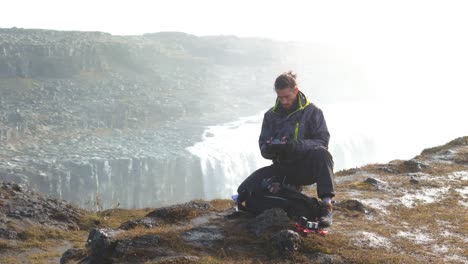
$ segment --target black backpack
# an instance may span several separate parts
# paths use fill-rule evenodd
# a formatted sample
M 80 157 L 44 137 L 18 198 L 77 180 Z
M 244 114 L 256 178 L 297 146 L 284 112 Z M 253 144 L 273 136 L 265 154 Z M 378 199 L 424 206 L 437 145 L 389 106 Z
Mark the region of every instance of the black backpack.
M 261 213 L 266 210 L 273 208 L 280 208 L 286 211 L 286 212 L 290 218 L 296 218 L 304 216 L 311 221 L 315 221 L 319 217 L 320 211 L 320 204 L 318 200 L 307 196 L 299 192 L 290 190 L 282 187 L 277 193 L 272 193 L 268 191 L 268 186 L 271 181 L 271 178 L 263 173 L 255 173 L 255 172 L 242 182 L 238 188 L 237 206 L 241 210 L 252 213 L 256 215 Z

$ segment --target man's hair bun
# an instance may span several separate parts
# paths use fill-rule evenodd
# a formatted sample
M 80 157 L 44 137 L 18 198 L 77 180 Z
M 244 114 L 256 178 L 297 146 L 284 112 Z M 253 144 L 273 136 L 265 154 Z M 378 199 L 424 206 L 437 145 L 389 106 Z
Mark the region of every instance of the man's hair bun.
M 293 89 L 296 88 L 297 84 L 296 80 L 297 76 L 297 74 L 291 70 L 290 71 L 282 73 L 283 74 L 279 75 L 275 81 L 275 85 L 274 85 L 276 90 L 279 90 L 287 88 Z

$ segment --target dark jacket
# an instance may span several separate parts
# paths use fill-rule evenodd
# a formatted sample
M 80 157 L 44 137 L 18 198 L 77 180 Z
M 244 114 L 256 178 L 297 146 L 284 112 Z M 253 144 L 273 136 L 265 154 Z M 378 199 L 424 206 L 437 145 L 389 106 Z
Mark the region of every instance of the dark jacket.
M 289 113 L 282 107 L 278 98 L 276 101 L 275 106 L 268 110 L 264 116 L 261 133 L 259 139 L 259 144 L 262 156 L 267 159 L 284 162 L 296 160 L 305 156 L 310 149 L 322 147 L 327 149 L 330 136 L 322 111 L 316 106 L 308 101 L 308 100 L 302 92 L 298 92 L 298 99 L 291 109 Z M 285 136 L 288 140 L 293 142 L 286 156 L 278 157 L 277 153 L 272 151 L 268 146 L 267 141 L 273 139 L 280 139 Z

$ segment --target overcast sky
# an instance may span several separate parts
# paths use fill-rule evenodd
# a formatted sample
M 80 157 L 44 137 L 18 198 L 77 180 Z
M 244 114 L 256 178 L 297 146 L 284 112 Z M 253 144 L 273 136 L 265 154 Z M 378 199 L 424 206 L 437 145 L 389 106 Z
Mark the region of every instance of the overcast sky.
M 6 28 L 14 27 L 68 30 L 101 31 L 119 35 L 131 35 L 163 31 L 180 31 L 197 35 L 234 35 L 242 37 L 261 37 L 282 40 L 306 41 L 336 46 L 348 50 L 356 62 L 365 64 L 371 85 L 391 89 L 397 92 L 407 92 L 413 97 L 425 92 L 435 99 L 439 96 L 438 91 L 442 87 L 456 98 L 468 95 L 468 82 L 466 76 L 468 72 L 468 1 L 418 1 L 414 0 L 370 1 L 321 1 L 235 0 L 228 1 L 216 0 L 135 0 L 131 1 L 117 0 L 82 0 L 78 1 L 56 0 L 17 0 L 1 2 L 0 27 Z
M 44 28 L 66 30 L 85 30 L 109 32 L 113 34 L 139 34 L 162 31 L 181 31 L 199 35 L 230 35 L 264 37 L 285 40 L 303 40 L 324 42 L 357 41 L 374 37 L 381 38 L 385 36 L 395 37 L 426 38 L 436 35 L 447 37 L 468 26 L 466 1 L 416 1 L 412 0 L 396 1 L 349 1 L 245 0 L 228 1 L 218 0 L 131 0 L 82 0 L 78 1 L 58 0 L 16 0 L 14 1 L 2 1 L 0 21 L 0 27 Z

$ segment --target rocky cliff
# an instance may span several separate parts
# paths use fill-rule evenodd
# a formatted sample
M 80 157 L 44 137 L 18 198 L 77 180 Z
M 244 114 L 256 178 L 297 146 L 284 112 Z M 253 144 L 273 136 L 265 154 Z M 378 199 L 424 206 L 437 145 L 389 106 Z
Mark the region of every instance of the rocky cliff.
M 387 164 L 373 164 L 336 173 L 337 193 L 334 209 L 334 223 L 326 235 L 314 234 L 302 236 L 294 231 L 295 219 L 290 219 L 285 212 L 279 209 L 273 209 L 256 216 L 235 211 L 232 202 L 227 200 L 197 201 L 166 207 L 134 210 L 114 209 L 97 212 L 85 211 L 60 201 L 30 191 L 26 186 L 3 182 L 0 186 L 0 263 L 58 263 L 97 263 L 342 263 L 468 263 L 468 225 L 468 136 L 453 140 L 445 145 L 424 150 L 421 154 L 410 160 L 394 160 Z M 314 185 L 304 191 L 309 195 L 315 195 Z
M 116 36 L 99 32 L 72 32 L 20 29 L 0 29 L 0 169 L 0 179 L 30 184 L 34 189 L 74 202 L 82 206 L 108 208 L 118 203 L 122 207 L 142 207 L 203 197 L 203 184 L 199 161 L 184 149 L 200 139 L 203 127 L 257 112 L 267 100 L 262 95 L 267 90 L 271 94 L 271 82 L 275 64 L 288 59 L 282 51 L 288 45 L 267 40 L 241 39 L 234 37 L 198 37 L 176 32 L 148 34 L 141 36 Z M 185 192 L 185 198 L 178 195 Z
M 273 100 L 272 83 L 278 73 L 287 69 L 304 69 L 304 80 L 313 79 L 317 82 L 325 78 L 340 80 L 348 76 L 335 76 L 325 72 L 336 56 L 333 50 L 319 45 L 277 42 L 265 39 L 245 39 L 232 36 L 200 37 L 178 32 L 153 33 L 140 36 L 116 36 L 105 33 L 12 28 L 0 30 L 0 179 L 30 184 L 33 189 L 92 208 L 109 208 L 118 203 L 122 207 L 145 207 L 204 197 L 207 181 L 220 181 L 217 177 L 203 180 L 199 161 L 184 149 L 200 140 L 204 126 L 235 120 L 239 117 L 256 114 L 268 108 Z M 340 97 L 342 86 L 327 85 L 327 90 L 315 92 L 317 98 Z M 358 89 L 352 91 L 359 98 Z

